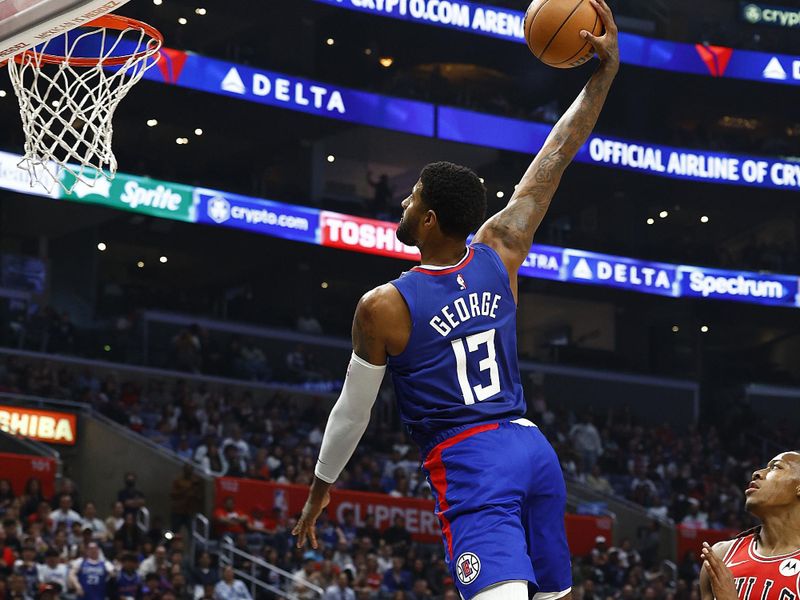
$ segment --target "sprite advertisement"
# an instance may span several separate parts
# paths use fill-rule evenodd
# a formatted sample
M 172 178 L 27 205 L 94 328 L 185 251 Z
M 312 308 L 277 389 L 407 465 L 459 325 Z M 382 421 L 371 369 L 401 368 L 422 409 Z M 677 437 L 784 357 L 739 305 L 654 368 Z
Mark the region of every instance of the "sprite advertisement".
M 61 176 L 67 188 L 74 184 L 71 193 L 61 192 L 60 198 L 66 200 L 103 205 L 109 208 L 131 211 L 150 216 L 195 223 L 197 219 L 194 196 L 194 187 L 175 183 L 154 180 L 146 177 L 140 177 L 119 173 L 112 182 L 101 178 L 91 186 L 81 181 L 76 181 L 71 173 L 64 171 Z

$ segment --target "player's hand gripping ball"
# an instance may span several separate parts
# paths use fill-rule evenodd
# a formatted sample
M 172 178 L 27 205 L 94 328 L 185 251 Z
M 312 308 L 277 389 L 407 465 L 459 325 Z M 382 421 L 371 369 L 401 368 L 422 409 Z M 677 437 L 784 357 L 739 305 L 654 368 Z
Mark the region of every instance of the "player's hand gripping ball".
M 574 68 L 590 60 L 594 53 L 591 37 L 583 38 L 580 32 L 585 30 L 593 36 L 600 36 L 603 31 L 603 21 L 589 0 L 533 0 L 526 12 L 524 26 L 525 34 L 529 48 L 535 56 L 547 65 L 558 68 Z

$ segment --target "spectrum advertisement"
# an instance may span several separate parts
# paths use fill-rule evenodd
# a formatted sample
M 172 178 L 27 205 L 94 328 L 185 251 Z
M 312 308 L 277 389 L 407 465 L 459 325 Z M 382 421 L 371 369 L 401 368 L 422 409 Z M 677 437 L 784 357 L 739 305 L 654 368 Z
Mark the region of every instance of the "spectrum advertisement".
M 115 181 L 98 183 L 93 189 L 80 183 L 70 194 L 63 192 L 53 200 L 96 203 L 106 207 L 173 220 L 232 228 L 268 236 L 348 251 L 377 255 L 417 262 L 421 256 L 416 248 L 404 245 L 396 237 L 397 224 L 328 211 L 119 173 Z M 667 297 L 709 299 L 783 307 L 800 307 L 800 276 L 732 271 L 655 262 L 566 248 L 534 244 L 519 272 L 521 276 L 586 285 L 593 285 Z M 47 197 L 40 186 L 22 189 L 18 173 L 0 167 L 0 189 Z M 0 151 L 0 166 L 19 162 L 20 156 Z
M 640 67 L 716 77 L 728 77 L 749 80 L 794 85 L 800 85 L 800 56 L 783 55 L 741 50 L 705 44 L 690 44 L 650 38 L 620 31 L 620 55 L 623 63 Z M 447 28 L 524 44 L 524 13 L 462 0 L 314 0 L 319 3 L 341 8 L 423 24 Z M 787 27 L 796 27 L 800 21 L 800 11 L 789 9 L 782 10 L 757 4 L 747 4 L 743 9 L 745 17 L 755 21 Z

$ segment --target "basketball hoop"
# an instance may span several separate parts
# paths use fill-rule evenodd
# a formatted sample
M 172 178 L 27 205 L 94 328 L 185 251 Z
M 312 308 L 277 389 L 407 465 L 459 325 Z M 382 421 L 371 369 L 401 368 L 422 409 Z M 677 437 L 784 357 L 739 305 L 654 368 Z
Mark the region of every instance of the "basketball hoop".
M 114 179 L 118 165 L 112 150 L 113 118 L 116 108 L 128 92 L 158 60 L 163 37 L 159 31 L 143 22 L 116 15 L 105 15 L 16 56 L 8 62 L 11 80 L 18 98 L 25 137 L 25 154 L 19 166 L 30 174 L 32 185 L 39 181 L 49 192 L 55 182 L 69 193 L 78 181 L 92 187 L 99 178 Z

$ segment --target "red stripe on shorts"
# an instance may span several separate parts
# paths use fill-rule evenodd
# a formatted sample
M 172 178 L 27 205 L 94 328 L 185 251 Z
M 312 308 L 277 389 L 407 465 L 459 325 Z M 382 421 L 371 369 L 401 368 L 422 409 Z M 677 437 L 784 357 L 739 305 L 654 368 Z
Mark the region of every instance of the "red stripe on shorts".
M 439 508 L 436 514 L 440 521 L 447 544 L 449 558 L 453 561 L 453 547 L 451 527 L 449 521 L 444 513 L 449 507 L 446 497 L 447 488 L 446 467 L 442 458 L 443 451 L 474 435 L 499 428 L 499 422 L 481 425 L 467 429 L 435 446 L 430 452 L 423 465 L 430 475 L 431 482 L 437 495 Z

